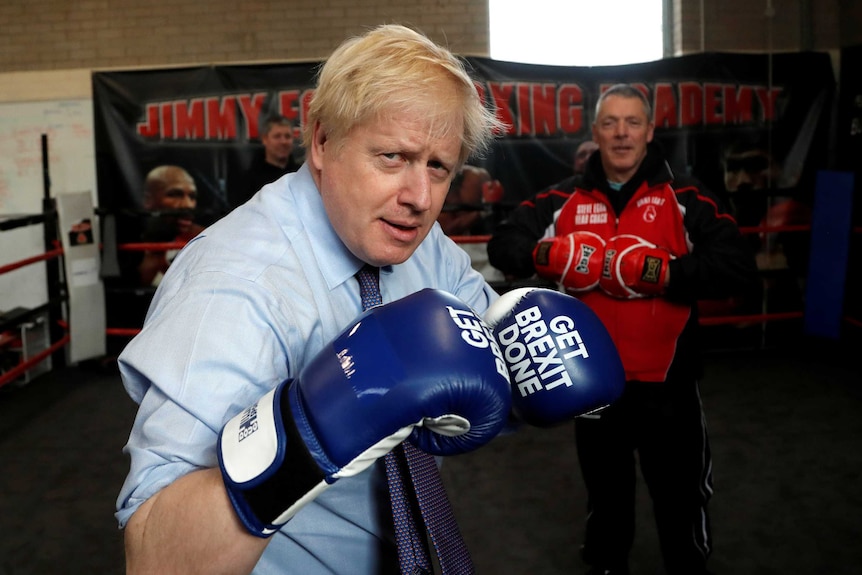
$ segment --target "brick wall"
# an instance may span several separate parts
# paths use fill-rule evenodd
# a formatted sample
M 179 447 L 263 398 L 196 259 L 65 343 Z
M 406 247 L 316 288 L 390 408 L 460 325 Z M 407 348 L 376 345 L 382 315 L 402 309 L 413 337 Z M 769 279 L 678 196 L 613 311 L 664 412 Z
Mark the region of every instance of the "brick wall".
M 390 0 L 316 0 L 312 1 L 250 0 L 240 3 L 222 0 L 5 0 L 0 5 L 0 72 L 44 70 L 71 68 L 106 68 L 271 60 L 310 60 L 324 58 L 344 37 L 361 32 L 366 27 L 385 22 L 397 22 L 414 25 L 457 52 L 478 55 L 487 53 L 488 37 L 487 0 L 414 0 L 394 7 Z
M 812 50 L 823 51 L 833 50 L 862 42 L 862 31 L 858 28 L 862 19 L 862 3 L 837 0 L 674 0 L 674 50 L 676 55 L 701 51 L 740 51 L 751 52 Z M 848 20 L 856 24 L 848 25 Z
M 186 64 L 306 60 L 323 59 L 344 37 L 361 32 L 365 28 L 382 22 L 399 22 L 417 27 L 462 55 L 488 55 L 488 0 L 413 0 L 394 7 L 389 0 L 249 0 L 240 3 L 217 0 L 4 0 L 0 5 L 0 100 L 44 99 L 46 93 L 80 97 L 87 89 L 89 71 L 95 69 L 176 66 Z M 831 50 L 862 42 L 862 3 L 837 0 L 671 0 L 674 55 L 701 51 Z M 773 16 L 767 16 L 767 6 L 772 6 Z

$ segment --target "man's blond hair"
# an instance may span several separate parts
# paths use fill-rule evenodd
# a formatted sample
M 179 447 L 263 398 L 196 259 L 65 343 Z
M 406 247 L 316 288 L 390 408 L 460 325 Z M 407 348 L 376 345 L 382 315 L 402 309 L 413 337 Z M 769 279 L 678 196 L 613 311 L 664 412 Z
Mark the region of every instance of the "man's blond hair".
M 504 127 L 483 104 L 463 61 L 422 34 L 402 25 L 379 25 L 361 36 L 350 38 L 334 51 L 319 71 L 317 84 L 303 129 L 304 146 L 310 150 L 315 124 L 319 121 L 328 138 L 340 142 L 354 127 L 399 111 L 407 111 L 422 105 L 421 111 L 432 120 L 435 135 L 447 134 L 460 129 L 462 142 L 459 160 L 461 164 L 473 155 L 481 155 L 486 152 L 497 130 Z M 429 98 L 446 94 L 446 98 L 433 100 L 440 105 L 428 106 Z

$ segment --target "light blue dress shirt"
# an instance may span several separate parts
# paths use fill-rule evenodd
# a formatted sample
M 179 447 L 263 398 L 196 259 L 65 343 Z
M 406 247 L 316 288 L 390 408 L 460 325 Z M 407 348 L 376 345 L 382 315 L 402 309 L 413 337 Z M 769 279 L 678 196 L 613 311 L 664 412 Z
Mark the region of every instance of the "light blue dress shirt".
M 197 469 L 217 466 L 216 443 L 222 425 L 283 380 L 297 376 L 304 364 L 363 311 L 354 274 L 364 265 L 343 244 L 329 222 L 307 164 L 263 188 L 251 200 L 205 230 L 182 250 L 159 286 L 142 329 L 121 354 L 119 362 L 125 388 L 140 407 L 124 451 L 131 457 L 131 468 L 118 498 L 116 515 L 121 528 L 142 502 L 180 477 Z M 255 570 L 255 574 L 394 574 L 397 562 L 385 474 L 380 461 L 362 474 L 338 481 L 274 535 Z M 498 295 L 471 266 L 470 257 L 435 226 L 407 262 L 381 269 L 381 290 L 384 302 L 394 301 L 428 286 L 455 294 L 481 315 Z

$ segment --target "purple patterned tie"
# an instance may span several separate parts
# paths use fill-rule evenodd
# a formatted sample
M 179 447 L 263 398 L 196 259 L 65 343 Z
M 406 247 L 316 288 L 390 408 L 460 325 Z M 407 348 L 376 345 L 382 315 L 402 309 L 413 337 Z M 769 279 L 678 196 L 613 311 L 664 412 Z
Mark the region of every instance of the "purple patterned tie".
M 384 458 L 392 505 L 400 567 L 403 575 L 424 575 L 433 573 L 427 547 L 419 531 L 409 491 L 409 482 L 404 480 L 409 472 L 420 511 L 430 538 L 434 546 L 443 575 L 467 575 L 475 573 L 472 562 L 457 525 L 434 458 L 406 441 L 390 452 Z M 383 304 L 379 288 L 379 269 L 366 264 L 356 275 L 360 288 L 360 296 L 364 310 Z

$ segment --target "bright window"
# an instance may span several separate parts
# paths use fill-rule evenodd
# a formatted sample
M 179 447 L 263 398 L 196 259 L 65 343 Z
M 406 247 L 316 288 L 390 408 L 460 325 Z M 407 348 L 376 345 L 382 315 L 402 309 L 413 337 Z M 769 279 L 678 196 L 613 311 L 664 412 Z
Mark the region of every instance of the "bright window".
M 490 55 L 492 59 L 524 63 L 575 66 L 602 66 L 645 62 L 661 59 L 663 55 L 663 0 L 527 0 L 489 0 L 490 30 Z

